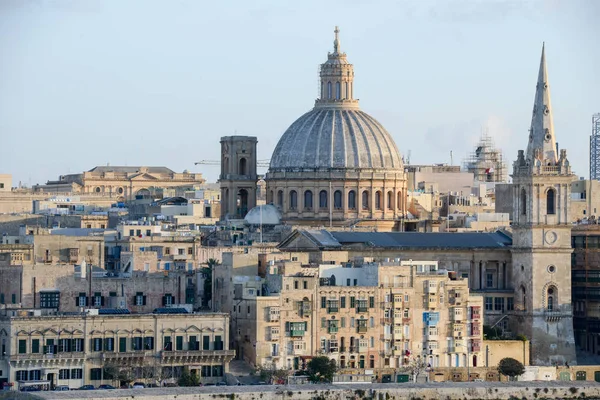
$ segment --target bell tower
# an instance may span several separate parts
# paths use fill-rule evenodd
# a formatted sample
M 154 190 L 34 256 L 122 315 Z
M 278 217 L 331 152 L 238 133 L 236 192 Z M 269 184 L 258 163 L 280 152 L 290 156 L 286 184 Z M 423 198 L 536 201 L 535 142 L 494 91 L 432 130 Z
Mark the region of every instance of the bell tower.
M 221 191 L 221 220 L 230 219 L 240 219 L 244 218 L 248 211 L 256 206 L 256 193 L 258 177 L 257 174 L 257 160 L 256 156 L 257 144 L 257 138 L 248 136 L 229 136 L 221 138 L 221 173 L 219 179 Z
M 527 148 L 526 152 L 519 150 L 518 157 L 513 166 L 513 233 L 512 258 L 515 313 L 511 321 L 513 333 L 524 334 L 531 342 L 531 361 L 533 365 L 576 364 L 576 360 L 571 303 L 571 251 L 570 184 L 574 178 L 565 150 L 558 150 L 554 132 L 548 75 L 544 47 L 542 52 Z

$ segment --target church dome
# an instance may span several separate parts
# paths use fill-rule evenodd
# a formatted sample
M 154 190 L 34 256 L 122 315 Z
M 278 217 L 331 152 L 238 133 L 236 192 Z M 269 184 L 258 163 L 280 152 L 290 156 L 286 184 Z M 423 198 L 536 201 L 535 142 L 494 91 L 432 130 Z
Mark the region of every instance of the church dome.
M 354 74 L 353 65 L 349 63 L 345 53 L 340 50 L 339 31 L 336 26 L 333 52 L 329 52 L 327 61 L 320 66 L 320 94 L 313 109 L 296 120 L 281 137 L 272 155 L 269 169 L 270 173 L 293 170 L 338 169 L 381 169 L 403 171 L 403 164 L 400 154 L 392 137 L 379 122 L 359 108 L 358 100 L 354 98 L 353 88 Z
M 273 205 L 269 204 L 263 204 L 265 205 L 260 205 L 253 208 L 246 214 L 245 218 L 245 222 L 251 225 L 277 225 L 281 224 L 281 214 L 277 207 Z
M 366 113 L 354 107 L 327 107 L 317 105 L 314 109 L 308 112 L 295 121 L 287 130 L 280 139 L 272 155 L 270 166 L 271 171 L 294 169 L 336 168 L 381 169 L 401 170 L 403 166 L 400 154 L 392 137 L 379 122 Z

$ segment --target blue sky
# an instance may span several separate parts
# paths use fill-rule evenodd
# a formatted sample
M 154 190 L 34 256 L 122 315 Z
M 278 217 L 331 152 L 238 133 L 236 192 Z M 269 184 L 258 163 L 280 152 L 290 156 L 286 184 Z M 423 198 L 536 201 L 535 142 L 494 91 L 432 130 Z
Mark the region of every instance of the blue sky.
M 236 133 L 259 137 L 259 159 L 268 159 L 280 136 L 294 120 L 312 107 L 317 93 L 317 69 L 332 48 L 334 25 L 340 25 L 341 46 L 355 68 L 355 92 L 363 109 L 379 120 L 393 136 L 402 154 L 411 151 L 411 163 L 450 163 L 450 150 L 457 165 L 473 148 L 482 131 L 486 129 L 503 151 L 510 167 L 519 149 L 525 149 L 543 40 L 546 46 L 556 136 L 561 148 L 566 148 L 575 172 L 588 177 L 588 148 L 592 114 L 600 111 L 600 54 L 598 50 L 600 2 L 571 0 L 557 1 L 371 1 L 261 0 L 246 1 L 138 0 L 1 0 L 0 9 L 0 173 L 13 173 L 14 185 L 42 183 L 63 174 L 80 172 L 98 165 L 163 165 L 178 171 L 187 170 L 204 173 L 209 180 L 217 179 L 218 166 L 193 166 L 200 159 L 219 159 L 219 137 Z

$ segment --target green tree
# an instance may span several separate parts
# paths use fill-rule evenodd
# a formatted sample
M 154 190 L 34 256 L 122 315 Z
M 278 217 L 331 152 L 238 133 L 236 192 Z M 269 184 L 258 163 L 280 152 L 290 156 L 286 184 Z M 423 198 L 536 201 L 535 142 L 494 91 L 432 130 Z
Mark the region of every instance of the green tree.
M 195 386 L 199 386 L 200 382 L 198 374 L 191 374 L 188 367 L 184 367 L 180 377 L 178 379 L 178 385 L 184 387 Z
M 512 379 L 523 374 L 525 372 L 525 368 L 523 364 L 517 360 L 513 358 L 508 357 L 501 360 L 498 365 L 498 371 L 503 375 L 507 376 Z
M 319 356 L 310 360 L 307 366 L 307 370 L 309 377 L 310 381 L 315 383 L 322 382 L 332 382 L 333 376 L 337 370 L 337 368 L 334 360 L 332 360 L 325 356 Z
M 261 380 L 270 384 L 272 383 L 279 384 L 285 384 L 289 375 L 289 370 L 285 369 L 278 369 L 266 366 L 258 368 L 259 375 Z
M 212 298 L 212 291 L 213 269 L 221 263 L 217 260 L 212 258 L 207 261 L 207 268 L 203 268 L 202 272 L 205 278 L 204 281 L 204 288 L 202 302 L 202 307 L 208 307 L 209 302 Z

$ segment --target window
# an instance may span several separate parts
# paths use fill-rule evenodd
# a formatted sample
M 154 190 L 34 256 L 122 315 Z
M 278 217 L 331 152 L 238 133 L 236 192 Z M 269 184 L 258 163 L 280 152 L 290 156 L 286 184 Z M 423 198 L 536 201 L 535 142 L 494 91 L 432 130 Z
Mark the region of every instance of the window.
M 169 306 L 174 304 L 174 297 L 172 294 L 168 293 L 163 296 L 163 306 Z
M 164 254 L 166 255 L 170 255 L 170 247 L 165 247 L 164 250 Z
M 114 338 L 105 338 L 104 341 L 104 350 L 106 351 L 113 352 L 114 350 Z
M 71 351 L 74 352 L 83 352 L 84 350 L 84 339 L 82 338 L 73 338 L 75 339 L 71 339 Z
M 78 368 L 79 369 L 72 369 L 71 372 L 71 379 L 82 379 L 83 375 L 83 370 Z
M 178 255 L 184 255 L 185 251 L 185 249 L 181 248 L 177 249 L 178 251 Z
M 39 353 L 40 351 L 40 340 L 38 339 L 32 339 L 31 348 L 31 353 Z
M 1 293 L 0 296 L 0 304 L 5 304 L 5 297 L 4 293 Z
M 332 87 L 331 82 L 328 82 L 327 85 L 327 98 L 330 99 L 332 98 Z
M 341 97 L 341 88 L 339 80 L 337 83 L 336 81 L 336 98 L 338 101 Z
M 553 311 L 554 309 L 555 302 L 555 298 L 557 294 L 557 291 L 555 287 L 552 286 L 547 289 L 547 310 L 549 311 Z
M 188 247 L 187 252 L 188 255 L 193 255 L 193 247 Z
M 504 311 L 504 309 L 505 301 L 503 297 L 496 297 L 494 300 L 494 309 L 497 311 Z
M 389 191 L 387 194 L 387 208 L 389 209 L 393 209 L 393 192 Z
M 326 302 L 327 304 L 326 298 L 327 297 L 323 296 L 321 298 L 321 308 L 326 308 Z
M 345 328 L 346 323 L 346 319 L 345 317 L 341 317 L 340 320 L 340 324 L 341 328 Z
M 11 296 L 11 300 L 12 304 L 16 304 L 16 294 L 13 293 Z
M 486 297 L 485 300 L 485 309 L 486 311 L 490 311 L 493 310 L 493 298 L 491 297 Z
M 135 230 L 131 229 L 129 231 L 129 236 L 134 236 L 134 231 Z
M 136 292 L 136 294 L 134 297 L 134 305 L 137 306 L 141 306 L 146 305 L 146 296 L 142 293 L 144 292 Z
M 289 207 L 292 211 L 293 210 L 297 209 L 297 193 L 295 190 L 291 190 L 289 194 Z
M 323 190 L 322 189 L 319 193 L 319 207 L 322 208 L 327 208 L 327 191 Z
M 172 345 L 171 336 L 164 336 L 163 341 L 163 350 L 166 351 L 172 351 Z
M 363 191 L 362 194 L 362 209 L 365 210 L 369 208 L 369 192 L 367 191 Z
M 144 350 L 153 350 L 154 348 L 154 337 L 144 337 Z
M 103 350 L 102 342 L 102 338 L 93 338 L 92 337 L 91 342 L 92 351 L 98 352 Z
M 342 192 L 338 190 L 337 189 L 334 193 L 334 208 L 337 209 L 341 209 L 342 207 Z
M 494 279 L 493 278 L 493 274 L 491 273 L 487 273 L 486 276 L 486 287 L 491 288 L 493 287 L 493 283 Z
M 513 311 L 514 309 L 514 299 L 512 298 L 507 298 L 506 301 L 506 306 L 508 311 Z
M 351 296 L 350 299 L 350 308 L 355 308 L 356 306 L 356 300 L 354 296 Z
M 95 292 L 94 295 L 93 299 L 93 303 L 94 307 L 101 307 L 103 304 L 104 306 L 104 301 L 103 297 L 100 292 Z
M 369 308 L 374 308 L 375 306 L 375 300 L 374 296 L 370 296 L 369 299 Z
M 40 307 L 43 308 L 58 308 L 59 304 L 60 293 L 58 292 L 41 292 L 40 295 Z
M 176 350 L 179 351 L 183 350 L 183 336 L 176 336 Z
M 298 289 L 299 287 L 298 281 L 296 280 L 294 280 L 294 289 Z
M 356 192 L 353 190 L 351 190 L 348 194 L 348 208 L 351 209 L 356 209 Z
M 85 292 L 80 292 L 76 299 L 76 306 L 80 307 L 84 307 L 87 306 L 87 297 Z
M 126 352 L 127 350 L 127 339 L 128 338 L 122 337 L 120 338 L 119 339 L 119 352 Z
M 340 308 L 346 308 L 346 297 L 344 296 L 343 295 L 340 299 Z
M 59 372 L 59 378 L 57 379 L 64 380 L 70 379 L 70 370 L 68 369 L 60 369 Z
M 303 281 L 303 289 L 308 289 L 308 283 L 307 281 Z
M 521 191 L 521 213 L 522 215 L 526 215 L 527 211 L 527 197 L 526 192 L 524 188 L 522 188 Z
M 27 349 L 27 340 L 19 340 L 18 343 L 18 353 L 21 354 L 25 354 Z
M 312 191 L 308 190 L 304 192 L 304 208 L 307 209 L 312 209 L 313 207 L 313 195 Z
M 222 339 L 222 336 L 218 335 L 215 336 L 214 346 L 214 350 L 223 350 L 224 347 Z M 278 328 L 277 331 L 278 332 L 279 332 Z
M 555 199 L 555 195 L 556 193 L 554 189 L 549 189 L 547 192 L 547 200 L 546 198 L 547 204 L 547 213 L 548 215 L 552 215 L 556 213 L 556 209 L 555 205 L 556 205 Z
M 90 380 L 101 380 L 102 378 L 102 368 L 94 368 L 90 369 Z

